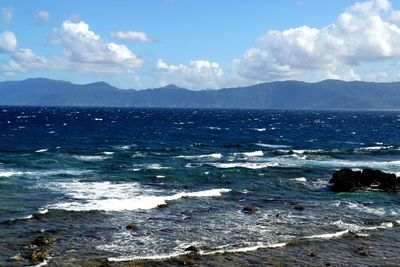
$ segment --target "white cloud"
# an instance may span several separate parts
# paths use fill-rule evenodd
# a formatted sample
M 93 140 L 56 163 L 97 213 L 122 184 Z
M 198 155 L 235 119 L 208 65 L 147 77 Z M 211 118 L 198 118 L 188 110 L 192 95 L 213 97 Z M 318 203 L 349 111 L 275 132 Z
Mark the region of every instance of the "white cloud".
M 147 34 L 143 32 L 131 31 L 124 32 L 118 31 L 120 32 L 111 33 L 111 37 L 116 38 L 122 40 L 129 40 L 141 42 L 150 42 L 152 41 L 148 36 Z
M 7 73 L 8 76 L 15 74 L 17 72 L 27 71 L 28 69 L 39 68 L 43 68 L 47 67 L 47 61 L 45 58 L 41 57 L 35 55 L 32 50 L 28 49 L 19 49 L 12 55 L 11 59 L 8 64 L 4 65 L 2 68 L 3 72 Z
M 282 31 L 269 31 L 259 39 L 256 46 L 248 50 L 241 59 L 234 61 L 234 68 L 237 73 L 248 79 L 255 81 L 262 81 L 297 78 L 306 72 L 333 69 L 344 66 L 356 66 L 365 62 L 377 62 L 389 59 L 400 58 L 400 28 L 393 22 L 400 19 L 400 14 L 393 10 L 388 0 L 373 0 L 361 3 L 357 3 L 345 10 L 334 23 L 319 29 L 306 26 L 299 27 Z
M 13 14 L 13 8 L 11 7 L 6 7 L 8 8 L 3 8 L 2 11 L 2 20 L 4 24 L 10 24 L 12 20 Z
M 36 19 L 39 21 L 37 22 L 45 23 L 49 21 L 50 16 L 48 11 L 39 11 L 36 16 Z
M 194 89 L 220 88 L 224 83 L 224 73 L 220 67 L 218 63 L 204 60 L 198 60 L 192 61 L 187 65 L 182 64 L 176 65 L 169 65 L 161 59 L 159 59 L 156 67 L 157 73 L 159 80 L 159 85 L 163 86 L 172 83 L 182 87 Z
M 9 31 L 6 31 L 1 34 L 0 35 L 0 53 L 10 53 L 14 51 L 16 49 L 17 45 L 17 41 L 16 37 L 14 33 Z
M 106 72 L 108 71 L 113 73 L 117 71 L 124 72 L 129 72 L 143 65 L 143 60 L 134 54 L 128 47 L 110 42 L 109 44 L 102 41 L 99 35 L 89 30 L 89 25 L 83 21 L 77 22 L 65 21 L 60 28 L 56 28 L 53 40 L 57 43 L 62 45 L 64 49 L 64 55 L 68 62 L 68 63 L 85 65 L 87 66 L 82 66 L 82 69 L 88 69 L 93 68 L 93 71 Z

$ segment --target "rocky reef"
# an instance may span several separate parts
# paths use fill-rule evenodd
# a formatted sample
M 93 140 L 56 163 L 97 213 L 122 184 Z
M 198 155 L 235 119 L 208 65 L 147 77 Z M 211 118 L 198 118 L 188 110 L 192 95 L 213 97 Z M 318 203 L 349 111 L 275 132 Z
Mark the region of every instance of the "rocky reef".
M 334 172 L 332 178 L 330 181 L 333 185 L 332 186 L 332 191 L 337 192 L 351 192 L 357 190 L 376 189 L 388 192 L 400 192 L 400 179 L 395 174 L 387 173 L 380 171 L 381 170 L 364 169 L 361 171 L 354 171 L 350 169 L 341 169 L 341 170 Z

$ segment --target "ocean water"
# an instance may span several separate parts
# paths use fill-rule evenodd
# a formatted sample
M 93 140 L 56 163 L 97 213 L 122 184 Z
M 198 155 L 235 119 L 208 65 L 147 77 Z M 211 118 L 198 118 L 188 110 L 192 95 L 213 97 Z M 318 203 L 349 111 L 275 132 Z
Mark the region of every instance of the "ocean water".
M 344 243 L 348 234 L 372 238 L 377 233 L 384 236 L 387 230 L 387 240 L 400 238 L 400 234 L 393 230 L 400 222 L 400 195 L 370 190 L 350 193 L 332 193 L 329 188 L 329 181 L 333 172 L 343 167 L 357 169 L 367 167 L 400 174 L 400 112 L 211 110 L 193 109 L 94 108 L 0 107 L 0 266 L 18 266 L 33 265 L 31 261 L 14 262 L 11 257 L 29 252 L 25 245 L 31 242 L 39 235 L 51 236 L 57 240 L 50 250 L 49 266 L 76 266 L 78 261 L 103 258 L 115 261 L 164 258 L 185 253 L 185 248 L 192 245 L 200 248 L 203 256 L 223 252 L 242 252 L 265 248 L 279 249 L 296 240 L 337 240 Z M 256 206 L 257 212 L 249 214 L 241 211 L 246 206 Z M 125 228 L 131 222 L 138 226 L 134 232 Z M 292 208 L 297 202 L 306 208 L 302 211 Z M 396 252 L 389 253 L 386 257 L 398 257 Z M 159 204 L 168 204 L 167 208 L 158 208 Z M 282 219 L 275 217 L 279 212 L 284 215 Z

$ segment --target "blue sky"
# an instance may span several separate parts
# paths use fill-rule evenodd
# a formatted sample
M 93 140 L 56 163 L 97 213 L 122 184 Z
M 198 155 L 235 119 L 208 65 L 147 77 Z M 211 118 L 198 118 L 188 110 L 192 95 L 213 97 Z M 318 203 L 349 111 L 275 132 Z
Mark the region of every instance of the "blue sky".
M 163 86 L 172 83 L 195 90 L 247 85 L 262 82 L 292 79 L 314 81 L 330 78 L 349 80 L 393 81 L 400 80 L 398 64 L 400 53 L 400 1 L 379 0 L 361 1 L 340 0 L 336 1 L 304 0 L 269 1 L 259 0 L 162 0 L 140 1 L 49 1 L 11 1 L 3 0 L 1 4 L 0 53 L 0 72 L 2 80 L 17 80 L 32 77 L 43 77 L 66 80 L 78 83 L 87 83 L 102 80 L 121 88 L 134 88 L 138 89 Z

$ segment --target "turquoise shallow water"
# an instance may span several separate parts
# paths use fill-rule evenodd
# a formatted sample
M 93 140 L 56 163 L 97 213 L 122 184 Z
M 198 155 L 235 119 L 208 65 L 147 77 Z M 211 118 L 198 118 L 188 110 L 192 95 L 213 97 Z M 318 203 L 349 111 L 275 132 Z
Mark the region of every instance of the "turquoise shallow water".
M 336 194 L 329 191 L 329 180 L 333 171 L 342 168 L 373 168 L 400 174 L 400 113 L 396 112 L 202 110 L 187 109 L 53 108 L 1 107 L 0 115 L 0 265 L 32 265 L 30 261 L 12 262 L 9 257 L 30 252 L 24 246 L 41 234 L 51 236 L 56 239 L 49 262 L 68 263 L 80 259 L 108 258 L 114 261 L 180 255 L 190 244 L 199 247 L 204 255 L 225 251 L 244 251 L 267 247 L 279 247 L 297 240 L 321 240 L 338 239 L 339 244 L 350 233 L 365 236 L 397 227 L 400 216 L 399 195 L 372 191 Z M 241 210 L 246 206 L 257 206 L 257 212 L 248 215 Z M 139 227 L 136 231 L 126 230 L 125 225 L 133 223 Z M 292 209 L 297 202 L 306 207 L 303 211 Z M 276 213 L 284 213 L 284 219 L 276 219 Z M 160 209 L 156 206 L 166 203 L 169 207 Z M 396 238 L 397 232 L 392 230 L 389 237 Z

